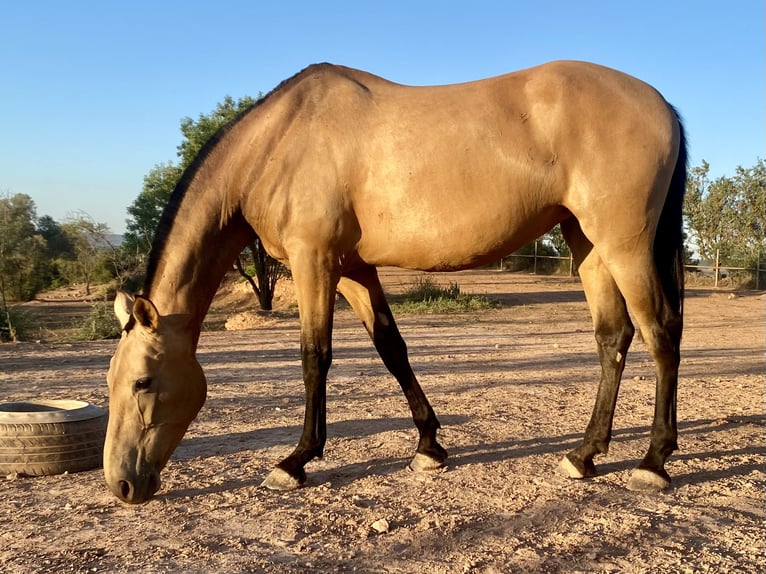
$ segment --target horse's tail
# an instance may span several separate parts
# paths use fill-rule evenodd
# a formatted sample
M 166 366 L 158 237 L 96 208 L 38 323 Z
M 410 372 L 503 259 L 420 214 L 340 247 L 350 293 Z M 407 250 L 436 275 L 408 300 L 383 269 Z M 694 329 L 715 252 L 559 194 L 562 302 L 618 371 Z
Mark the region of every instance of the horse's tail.
M 665 295 L 673 310 L 678 312 L 679 317 L 683 317 L 684 280 L 683 202 L 686 188 L 688 155 L 685 131 L 680 117 L 677 111 L 671 106 L 672 111 L 676 118 L 680 132 L 678 156 L 663 209 L 659 220 L 654 243 L 654 255 L 655 261 Z

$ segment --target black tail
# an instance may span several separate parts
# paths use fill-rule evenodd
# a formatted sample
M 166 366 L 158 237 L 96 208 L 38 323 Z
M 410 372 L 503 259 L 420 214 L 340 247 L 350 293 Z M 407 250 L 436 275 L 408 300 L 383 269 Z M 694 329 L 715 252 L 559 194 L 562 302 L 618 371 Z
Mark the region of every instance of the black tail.
M 684 282 L 683 206 L 687 176 L 687 144 L 684 127 L 677 111 L 670 106 L 677 119 L 680 132 L 679 150 L 678 156 L 663 209 L 658 224 L 654 245 L 654 255 L 655 261 L 665 294 L 673 309 L 683 316 Z

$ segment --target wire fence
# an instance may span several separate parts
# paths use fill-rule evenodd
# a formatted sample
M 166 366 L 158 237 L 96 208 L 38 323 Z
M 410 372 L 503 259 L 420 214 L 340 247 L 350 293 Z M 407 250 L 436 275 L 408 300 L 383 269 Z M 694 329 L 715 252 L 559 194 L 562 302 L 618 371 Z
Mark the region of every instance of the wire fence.
M 690 280 L 699 285 L 711 284 L 715 288 L 723 287 L 730 288 L 748 288 L 758 290 L 766 290 L 766 262 L 761 257 L 757 261 L 755 267 L 746 267 L 731 265 L 722 260 L 718 251 L 713 261 L 686 265 L 687 275 Z M 575 276 L 577 272 L 576 266 L 571 255 L 564 256 L 552 255 L 552 248 L 543 240 L 539 240 L 534 243 L 534 249 L 528 247 L 521 251 L 514 253 L 499 260 L 496 265 L 500 270 L 509 271 L 523 271 L 541 275 L 564 275 Z

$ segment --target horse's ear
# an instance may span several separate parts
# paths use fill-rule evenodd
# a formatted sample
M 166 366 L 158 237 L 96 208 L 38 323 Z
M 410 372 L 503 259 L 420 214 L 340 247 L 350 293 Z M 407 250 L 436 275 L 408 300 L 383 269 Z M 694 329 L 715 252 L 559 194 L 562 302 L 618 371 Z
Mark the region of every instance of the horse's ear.
M 132 315 L 141 326 L 152 331 L 157 331 L 159 327 L 160 315 L 154 304 L 147 298 L 141 296 L 137 296 L 134 301 L 132 309 Z
M 114 302 L 114 312 L 120 324 L 122 330 L 124 330 L 131 317 L 134 304 L 134 297 L 125 292 L 120 290 L 116 294 Z

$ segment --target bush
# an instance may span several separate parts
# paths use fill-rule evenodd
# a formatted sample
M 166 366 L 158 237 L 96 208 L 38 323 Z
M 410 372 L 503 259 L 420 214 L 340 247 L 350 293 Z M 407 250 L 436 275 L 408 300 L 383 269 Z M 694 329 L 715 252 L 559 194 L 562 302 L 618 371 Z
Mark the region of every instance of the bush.
M 395 312 L 404 313 L 456 313 L 476 311 L 490 309 L 496 306 L 491 301 L 482 296 L 465 294 L 461 293 L 458 284 L 453 282 L 446 287 L 439 286 L 431 276 L 421 276 L 400 296 L 395 297 L 391 307 Z
M 83 340 L 96 340 L 120 338 L 121 328 L 113 312 L 111 304 L 106 302 L 98 302 L 93 305 L 89 314 L 82 322 L 79 329 L 79 338 Z
M 460 294 L 459 284 L 451 282 L 448 287 L 440 287 L 437 283 L 431 276 L 422 276 L 417 278 L 409 288 L 403 293 L 406 300 L 414 302 L 432 302 L 438 300 L 455 300 L 459 298 Z
M 7 308 L 0 304 L 0 342 L 17 342 L 30 339 L 35 330 L 35 326 L 28 315 L 20 310 L 9 306 Z

